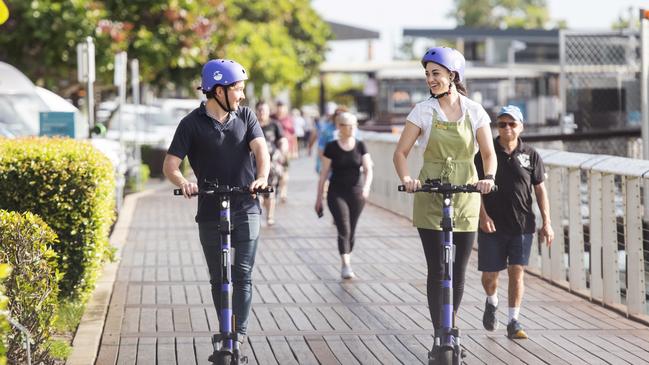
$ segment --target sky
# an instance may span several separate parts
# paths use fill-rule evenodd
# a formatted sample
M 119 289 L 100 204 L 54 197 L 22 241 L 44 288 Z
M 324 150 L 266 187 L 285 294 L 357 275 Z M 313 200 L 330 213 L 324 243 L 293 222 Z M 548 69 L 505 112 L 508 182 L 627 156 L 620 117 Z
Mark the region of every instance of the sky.
M 325 19 L 381 32 L 381 41 L 374 45 L 377 59 L 390 59 L 393 44 L 399 43 L 402 28 L 455 28 L 455 22 L 447 15 L 454 6 L 454 0 L 312 0 L 312 6 Z M 628 17 L 629 7 L 633 7 L 633 16 L 638 16 L 638 8 L 642 6 L 649 9 L 649 1 L 644 0 L 547 0 L 551 19 L 556 20 L 562 19 L 566 20 L 570 29 L 610 29 L 610 25 L 617 20 L 621 13 Z

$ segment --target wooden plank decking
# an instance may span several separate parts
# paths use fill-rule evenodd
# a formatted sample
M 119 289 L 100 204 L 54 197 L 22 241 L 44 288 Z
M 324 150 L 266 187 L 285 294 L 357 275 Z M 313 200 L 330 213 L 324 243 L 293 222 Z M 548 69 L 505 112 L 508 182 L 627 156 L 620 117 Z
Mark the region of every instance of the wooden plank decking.
M 313 211 L 316 177 L 310 160 L 303 159 L 293 162 L 288 203 L 279 206 L 276 226 L 263 228 L 254 274 L 254 299 L 248 340 L 243 349 L 251 364 L 422 364 L 432 344 L 432 328 L 425 297 L 425 262 L 417 233 L 406 219 L 371 205 L 366 206 L 359 225 L 357 242 L 352 261 L 357 279 L 341 282 L 334 226 L 329 215 L 319 220 Z M 171 185 L 139 200 L 123 253 L 96 364 L 206 364 L 211 351 L 210 336 L 218 327 L 209 288 L 207 271 L 193 218 L 196 202 L 172 197 Z M 505 337 L 506 308 L 500 308 L 501 329 L 494 333 L 483 330 L 481 321 L 484 299 L 474 254 L 467 276 L 467 285 L 459 320 L 467 364 L 649 364 L 649 328 L 566 292 L 532 276 L 526 276 L 526 291 L 521 320 L 530 336 L 530 340 L 512 341 Z M 500 300 L 506 304 L 506 276 L 505 272 L 501 279 Z

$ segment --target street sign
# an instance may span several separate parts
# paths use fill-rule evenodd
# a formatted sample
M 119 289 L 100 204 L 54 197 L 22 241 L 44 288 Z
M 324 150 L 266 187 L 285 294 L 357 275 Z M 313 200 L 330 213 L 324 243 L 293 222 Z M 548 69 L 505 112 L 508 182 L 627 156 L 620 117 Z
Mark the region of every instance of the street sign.
M 40 112 L 40 136 L 65 136 L 75 138 L 75 116 L 74 112 Z
M 94 43 L 91 37 L 87 37 L 85 42 L 77 44 L 77 61 L 78 81 L 84 83 L 90 82 L 91 83 L 95 81 L 95 48 Z
M 89 130 L 92 130 L 94 126 L 94 93 L 95 69 L 95 46 L 92 37 L 87 36 L 85 42 L 77 44 L 77 61 L 78 79 L 80 83 L 86 83 L 86 103 L 84 109 L 84 114 L 88 117 Z
M 127 52 L 120 52 L 115 55 L 114 68 L 114 85 L 119 87 L 123 84 L 126 84 L 127 80 Z

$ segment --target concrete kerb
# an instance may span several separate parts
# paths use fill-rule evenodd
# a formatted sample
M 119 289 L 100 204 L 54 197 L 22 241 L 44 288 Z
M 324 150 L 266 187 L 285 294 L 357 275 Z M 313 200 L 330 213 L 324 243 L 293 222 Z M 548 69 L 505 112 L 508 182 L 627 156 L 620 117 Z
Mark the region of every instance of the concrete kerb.
M 116 224 L 110 237 L 110 244 L 117 249 L 115 262 L 106 263 L 103 268 L 91 297 L 86 305 L 85 311 L 73 340 L 71 354 L 67 360 L 65 365 L 90 365 L 95 363 L 100 344 L 106 317 L 121 257 L 122 248 L 126 241 L 136 205 L 138 199 L 153 194 L 156 189 L 150 189 L 142 192 L 131 194 L 126 196 Z

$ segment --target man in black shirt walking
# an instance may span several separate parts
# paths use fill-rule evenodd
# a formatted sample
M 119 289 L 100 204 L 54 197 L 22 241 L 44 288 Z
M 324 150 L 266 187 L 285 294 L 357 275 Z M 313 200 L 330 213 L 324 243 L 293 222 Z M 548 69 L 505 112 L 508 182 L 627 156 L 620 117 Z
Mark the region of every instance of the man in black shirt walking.
M 502 108 L 497 116 L 498 136 L 494 141 L 498 164 L 495 182 L 498 187 L 497 192 L 483 196 L 480 214 L 480 229 L 478 235 L 479 254 L 478 268 L 482 273 L 482 283 L 487 295 L 483 323 L 486 330 L 493 331 L 498 328 L 496 313 L 498 305 L 497 289 L 499 272 L 507 267 L 509 279 L 508 291 L 509 313 L 507 332 L 508 337 L 512 339 L 524 339 L 528 337 L 518 319 L 524 290 L 524 267 L 528 265 L 533 235 L 535 230 L 535 216 L 532 206 L 532 192 L 534 192 L 543 221 L 540 235 L 545 238 L 547 246 L 552 243 L 554 236 L 550 220 L 549 203 L 546 189 L 544 185 L 545 169 L 541 158 L 534 148 L 522 142 L 519 137 L 523 129 L 523 115 L 518 107 L 510 105 Z M 475 159 L 477 170 L 480 175 L 482 160 L 479 153 Z

